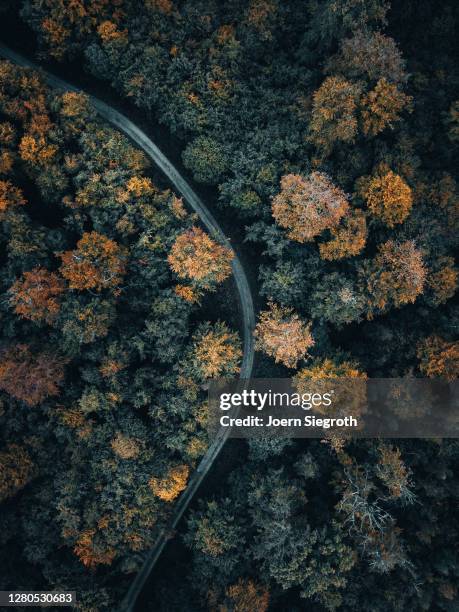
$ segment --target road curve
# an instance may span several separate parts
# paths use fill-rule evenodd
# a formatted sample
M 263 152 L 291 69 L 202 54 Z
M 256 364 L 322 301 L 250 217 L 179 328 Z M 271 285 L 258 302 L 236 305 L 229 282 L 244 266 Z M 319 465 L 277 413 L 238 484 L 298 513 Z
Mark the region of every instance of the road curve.
M 174 188 L 195 211 L 210 234 L 218 241 L 231 249 L 234 255 L 232 266 L 233 274 L 239 295 L 243 321 L 243 358 L 240 374 L 240 379 L 247 379 L 251 377 L 254 355 L 253 333 L 255 319 L 252 295 L 243 267 L 229 240 L 224 234 L 216 220 L 199 197 L 170 161 L 147 135 L 125 116 L 94 96 L 89 95 L 92 104 L 101 116 L 122 132 L 141 148 L 153 162 L 167 177 Z M 222 448 L 229 434 L 228 427 L 215 438 L 190 479 L 188 485 L 174 506 L 174 514 L 171 518 L 167 527 L 159 534 L 142 567 L 131 584 L 130 588 L 119 609 L 125 612 L 131 612 L 140 593 L 167 541 L 171 532 L 175 529 L 194 495 Z M 43 69 L 33 62 L 0 43 L 0 56 L 22 66 L 41 70 L 48 84 L 53 88 L 74 91 L 83 91 Z

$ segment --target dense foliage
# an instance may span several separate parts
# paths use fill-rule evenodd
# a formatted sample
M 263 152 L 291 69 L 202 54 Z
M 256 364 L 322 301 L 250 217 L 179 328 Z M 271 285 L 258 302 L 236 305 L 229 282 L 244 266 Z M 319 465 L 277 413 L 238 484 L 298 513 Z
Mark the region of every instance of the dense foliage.
M 231 253 L 203 232 L 175 194 L 158 189 L 147 174 L 147 159 L 121 135 L 100 122 L 85 95 L 71 92 L 51 93 L 37 73 L 0 62 L 0 119 L 2 167 L 0 182 L 0 254 L 2 265 L 0 276 L 0 503 L 2 588 L 69 588 L 77 583 L 81 609 L 113 608 L 114 578 L 135 571 L 182 490 L 207 446 L 205 384 L 212 376 L 237 373 L 241 357 L 240 339 L 222 321 L 201 321 L 199 303 L 206 291 L 213 290 L 231 273 Z M 206 276 L 192 274 L 202 250 L 207 258 Z M 196 253 L 187 247 L 190 236 L 195 238 Z
M 454 298 L 459 278 L 454 258 L 458 232 L 457 159 L 459 136 L 459 72 L 453 53 L 459 13 L 456 0 L 340 0 L 228 0 L 115 0 L 23 0 L 21 15 L 36 33 L 42 55 L 63 61 L 83 58 L 89 71 L 168 127 L 183 143 L 183 163 L 197 182 L 215 187 L 221 212 L 243 228 L 257 268 L 260 294 L 266 300 L 256 330 L 261 375 L 336 376 L 422 376 L 456 378 L 459 370 L 458 319 Z M 184 539 L 194 559 L 187 581 L 179 589 L 174 575 L 155 604 L 163 609 L 258 610 L 456 610 L 458 599 L 458 445 L 452 440 L 348 443 L 333 439 L 305 444 L 269 440 L 251 443 L 247 459 L 190 515 Z M 118 243 L 116 248 L 96 241 L 87 256 L 80 216 L 102 185 L 92 180 L 68 202 L 74 219 L 69 226 L 83 244 L 60 245 L 54 228 L 45 240 L 57 240 L 63 278 L 69 283 L 92 282 L 90 327 L 97 336 L 111 314 L 120 276 L 129 278 L 121 242 L 112 234 L 119 225 L 128 233 L 133 220 L 96 210 L 92 231 Z M 185 308 L 198 300 L 201 291 L 228 274 L 221 246 L 214 251 L 212 266 L 199 267 L 196 257 L 207 261 L 210 249 L 198 230 L 190 226 L 167 255 L 181 282 L 167 302 Z M 24 292 L 38 303 L 30 317 L 51 317 L 61 298 L 61 280 L 38 258 L 9 280 L 11 307 L 26 316 L 30 310 Z M 228 330 L 199 328 L 182 378 L 172 381 L 163 397 L 170 397 L 190 377 L 224 372 L 218 356 L 232 336 Z M 54 142 L 41 137 L 36 127 L 19 144 L 20 157 L 41 169 L 56 155 Z M 22 220 L 26 197 L 8 179 L 0 188 L 0 209 Z M 160 496 L 184 481 L 186 459 L 167 474 L 154 474 L 152 484 Z M 35 392 L 52 398 L 70 348 L 62 356 L 52 353 L 51 379 L 45 377 Z M 4 450 L 7 464 L 21 456 L 23 463 L 14 490 L 33 477 L 28 448 Z M 45 342 L 39 354 L 31 354 L 24 339 L 21 351 L 35 373 L 51 358 Z M 40 173 L 34 179 L 51 197 L 62 182 L 60 172 Z M 71 318 L 62 334 L 67 345 L 87 327 Z M 16 239 L 10 249 L 31 249 L 38 239 L 18 220 L 14 231 L 31 234 L 25 245 Z M 171 312 L 162 304 L 151 330 L 166 332 Z M 80 275 L 67 253 L 81 253 L 93 276 Z M 6 143 L 0 159 L 7 172 L 14 160 Z M 60 310 L 86 313 L 87 304 L 65 305 Z M 14 130 L 2 127 L 3 142 L 15 142 Z M 95 535 L 80 531 L 79 551 Z M 187 443 L 179 438 L 173 448 L 180 454 Z M 39 282 L 47 289 L 38 299 L 34 288 Z M 7 365 L 4 385 L 11 384 L 11 367 Z M 211 366 L 192 366 L 208 356 Z M 100 400 L 85 394 L 84 406 Z M 174 350 L 175 342 L 165 341 L 164 350 Z M 143 336 L 143 351 L 153 350 Z M 70 511 L 81 513 L 83 501 Z M 172 320 L 174 334 L 182 328 Z

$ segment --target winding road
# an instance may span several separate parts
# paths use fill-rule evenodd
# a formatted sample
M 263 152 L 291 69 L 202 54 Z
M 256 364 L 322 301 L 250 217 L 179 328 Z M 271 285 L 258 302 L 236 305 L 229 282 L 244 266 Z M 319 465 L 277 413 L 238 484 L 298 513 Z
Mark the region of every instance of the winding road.
M 107 104 L 92 95 L 88 94 L 92 104 L 101 116 L 122 132 L 140 147 L 169 180 L 175 191 L 179 193 L 198 215 L 209 233 L 222 244 L 230 248 L 235 256 L 232 263 L 233 274 L 239 296 L 243 322 L 243 358 L 240 374 L 240 379 L 247 379 L 251 377 L 254 355 L 253 332 L 255 319 L 252 295 L 243 267 L 229 240 L 224 234 L 216 220 L 203 202 L 179 172 L 153 141 L 128 118 Z M 156 563 L 171 533 L 175 529 L 194 495 L 222 448 L 229 434 L 229 428 L 225 428 L 215 439 L 202 459 L 189 481 L 188 485 L 174 506 L 174 512 L 167 527 L 159 534 L 142 567 L 134 579 L 126 596 L 120 606 L 120 611 L 129 612 L 134 610 L 135 603 L 144 585 Z M 36 64 L 0 43 L 0 56 L 18 65 L 41 70 L 46 80 L 51 87 L 68 91 L 83 91 L 56 76 L 44 70 Z

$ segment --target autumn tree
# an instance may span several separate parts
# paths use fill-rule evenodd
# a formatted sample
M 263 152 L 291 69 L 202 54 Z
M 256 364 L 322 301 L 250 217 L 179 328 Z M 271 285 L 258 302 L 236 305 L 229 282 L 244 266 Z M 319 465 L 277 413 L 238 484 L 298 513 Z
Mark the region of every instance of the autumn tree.
M 350 78 L 356 79 L 364 77 L 373 82 L 383 79 L 391 83 L 404 83 L 407 79 L 405 68 L 406 63 L 395 41 L 391 38 L 377 31 L 363 30 L 355 32 L 353 36 L 342 41 L 339 54 L 331 58 L 326 67 L 327 72 L 332 73 L 339 72 Z
M 13 125 L 9 122 L 5 121 L 6 122 L 0 122 L 0 141 L 3 146 L 12 147 L 16 144 L 17 134 L 16 130 Z
M 202 230 L 198 227 L 194 226 L 177 237 L 168 256 L 168 261 L 172 270 L 181 278 L 193 281 L 199 289 L 213 289 L 215 285 L 226 279 L 231 273 L 231 262 L 234 256 L 231 249 L 214 241 Z
M 403 461 L 400 449 L 391 445 L 381 442 L 378 448 L 378 463 L 376 473 L 388 489 L 392 498 L 408 498 L 413 495 L 409 489 L 410 481 L 410 473 Z
M 361 99 L 361 104 L 362 128 L 365 135 L 375 136 L 388 127 L 393 128 L 394 123 L 399 120 L 402 110 L 410 109 L 412 97 L 408 96 L 398 89 L 396 85 L 383 78 L 377 82 L 376 86 Z
M 118 24 L 123 14 L 122 8 L 124 0 L 113 0 L 109 2 L 105 0 L 79 0 L 75 1 L 63 0 L 30 0 L 24 7 L 24 15 L 31 19 L 39 36 L 48 45 L 48 51 L 52 58 L 60 60 L 73 52 L 78 42 L 86 41 L 89 34 L 96 31 L 101 24 L 108 20 L 112 21 L 115 25 Z
M 419 343 L 417 353 L 419 360 L 419 367 L 422 373 L 431 378 L 445 378 L 451 382 L 459 377 L 459 342 L 452 342 L 445 340 L 439 336 L 434 334 Z
M 310 331 L 311 324 L 304 323 L 298 315 L 290 308 L 280 306 L 274 303 L 270 302 L 266 311 L 261 312 L 254 333 L 256 350 L 262 351 L 274 358 L 276 363 L 281 363 L 290 368 L 295 368 L 299 360 L 304 358 L 307 354 L 309 349 L 315 344 Z
M 62 276 L 68 280 L 70 288 L 79 290 L 94 289 L 99 292 L 105 289 L 116 287 L 121 281 L 126 271 L 126 254 L 125 249 L 109 238 L 96 232 L 84 233 L 78 242 L 76 250 L 64 252 L 60 255 L 62 262 L 60 269 Z
M 316 358 L 305 367 L 299 370 L 295 378 L 297 382 L 304 380 L 314 380 L 342 378 L 367 378 L 366 374 L 361 369 L 358 363 L 344 359 Z
M 88 96 L 82 92 L 68 91 L 62 94 L 60 99 L 61 103 L 60 114 L 63 119 L 63 123 L 67 131 L 73 135 L 79 135 L 84 129 L 89 121 L 93 118 L 94 114 Z
M 137 440 L 120 432 L 117 432 L 116 436 L 112 439 L 111 444 L 112 449 L 115 454 L 122 459 L 133 459 L 137 458 L 141 450 Z
M 8 210 L 8 209 L 17 207 L 22 206 L 26 204 L 26 200 L 21 189 L 13 185 L 10 181 L 6 181 L 0 180 L 0 216 Z
M 246 580 L 240 579 L 238 582 L 228 587 L 226 591 L 226 599 L 225 603 L 219 606 L 218 612 L 267 612 L 269 605 L 269 591 L 264 587 L 255 583 L 251 580 Z
M 367 236 L 367 229 L 366 216 L 362 211 L 355 209 L 343 218 L 338 226 L 331 229 L 331 240 L 320 244 L 319 249 L 322 259 L 329 260 L 337 260 L 358 255 L 365 247 Z
M 30 455 L 24 447 L 18 444 L 10 443 L 4 450 L 0 451 L 0 502 L 14 495 L 28 484 L 34 475 L 35 467 Z
M 53 162 L 58 150 L 57 146 L 48 142 L 45 137 L 31 134 L 25 134 L 22 138 L 19 144 L 19 152 L 22 160 L 29 163 L 31 167 L 39 166 L 43 168 L 50 165 Z
M 0 122 L 0 175 L 9 175 L 13 166 L 15 158 L 15 147 L 17 134 L 13 125 L 9 122 Z M 0 209 L 1 211 L 1 204 Z
M 17 399 L 24 402 L 29 406 L 35 406 L 49 397 L 59 395 L 59 387 L 64 379 L 64 368 L 66 361 L 60 357 L 46 352 L 32 353 L 30 346 L 19 344 L 3 350 L 0 354 L 0 388 Z
M 361 188 L 369 210 L 374 215 L 383 221 L 387 226 L 391 228 L 398 224 L 402 223 L 410 213 L 413 203 L 413 194 L 411 189 L 407 183 L 397 174 L 390 170 L 383 172 L 378 172 L 365 183 Z
M 369 296 L 370 307 L 382 310 L 386 309 L 391 303 L 396 307 L 415 302 L 416 298 L 423 292 L 426 276 L 426 269 L 421 251 L 416 246 L 413 240 L 402 242 L 390 240 L 379 246 L 379 251 L 367 273 L 364 272 Z
M 433 265 L 429 270 L 426 283 L 428 290 L 428 298 L 430 302 L 436 306 L 444 303 L 453 297 L 457 290 L 459 274 L 452 257 L 440 257 L 434 261 Z
M 111 565 L 111 564 L 116 556 L 116 551 L 111 547 L 107 547 L 103 541 L 99 541 L 97 537 L 97 529 L 86 529 L 80 533 L 77 539 L 73 550 L 75 554 L 84 566 L 90 568 L 94 568 L 100 565 Z
M 201 324 L 193 336 L 192 349 L 188 369 L 197 374 L 199 379 L 204 381 L 208 379 L 235 375 L 239 371 L 242 355 L 241 344 L 237 333 L 230 331 L 225 323 L 219 322 L 212 325 L 208 323 Z
M 300 393 L 306 393 L 310 387 L 310 382 L 314 380 L 314 389 L 324 392 L 329 391 L 331 379 L 333 386 L 334 394 L 332 407 L 333 413 L 337 415 L 335 404 L 339 409 L 344 405 L 346 411 L 356 415 L 364 413 L 366 405 L 366 383 L 367 375 L 361 368 L 357 362 L 339 357 L 333 359 L 328 358 L 315 358 L 297 372 L 294 378 L 295 385 Z M 317 409 L 326 414 L 329 409 L 325 407 Z
M 64 284 L 61 278 L 56 274 L 39 267 L 23 273 L 22 277 L 15 282 L 10 289 L 10 302 L 13 307 L 16 314 L 33 321 L 44 321 L 47 323 L 52 323 L 58 314 L 60 307 L 60 297 L 64 290 Z
M 163 501 L 167 502 L 171 502 L 178 497 L 181 492 L 186 488 L 186 484 L 189 476 L 189 468 L 185 465 L 177 465 L 177 466 L 170 468 L 165 476 L 160 478 L 152 477 L 149 482 L 149 485 L 154 494 Z
M 336 142 L 348 143 L 353 142 L 356 136 L 358 127 L 357 114 L 357 103 L 361 92 L 359 86 L 339 76 L 331 76 L 327 78 L 313 95 L 312 117 L 310 124 L 311 139 L 313 143 L 327 154 L 331 151 Z
M 282 177 L 281 182 L 281 191 L 272 199 L 272 214 L 277 223 L 282 227 L 288 230 L 287 234 L 289 238 L 301 243 L 310 241 L 327 229 L 331 229 L 337 226 L 342 217 L 349 211 L 348 196 L 339 188 L 334 185 L 326 174 L 318 172 L 313 172 L 306 178 L 299 175 L 289 174 Z

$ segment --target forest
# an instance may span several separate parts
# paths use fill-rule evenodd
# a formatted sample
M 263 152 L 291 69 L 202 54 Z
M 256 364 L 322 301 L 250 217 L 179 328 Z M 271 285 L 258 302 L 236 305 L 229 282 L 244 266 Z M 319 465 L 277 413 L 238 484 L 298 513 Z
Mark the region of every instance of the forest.
M 0 17 L 16 26 L 39 61 L 62 70 L 70 81 L 75 67 L 151 123 L 163 127 L 177 146 L 182 168 L 234 239 L 249 274 L 257 308 L 255 376 L 316 380 L 326 378 L 457 378 L 459 370 L 457 290 L 459 79 L 457 47 L 459 4 L 453 0 L 92 0 L 24 0 L 5 2 Z M 207 447 L 206 399 L 210 379 L 238 376 L 243 349 L 237 324 L 218 312 L 217 303 L 238 301 L 231 283 L 232 251 L 212 237 L 137 148 L 100 119 L 85 94 L 50 91 L 39 72 L 0 63 L 0 294 L 0 504 L 2 587 L 78 589 L 80 611 L 112 610 L 125 591 Z M 347 440 L 334 436 L 321 440 L 269 439 L 227 443 L 226 466 L 195 498 L 138 609 L 165 612 L 339 611 L 456 611 L 459 604 L 459 443 L 454 439 Z

